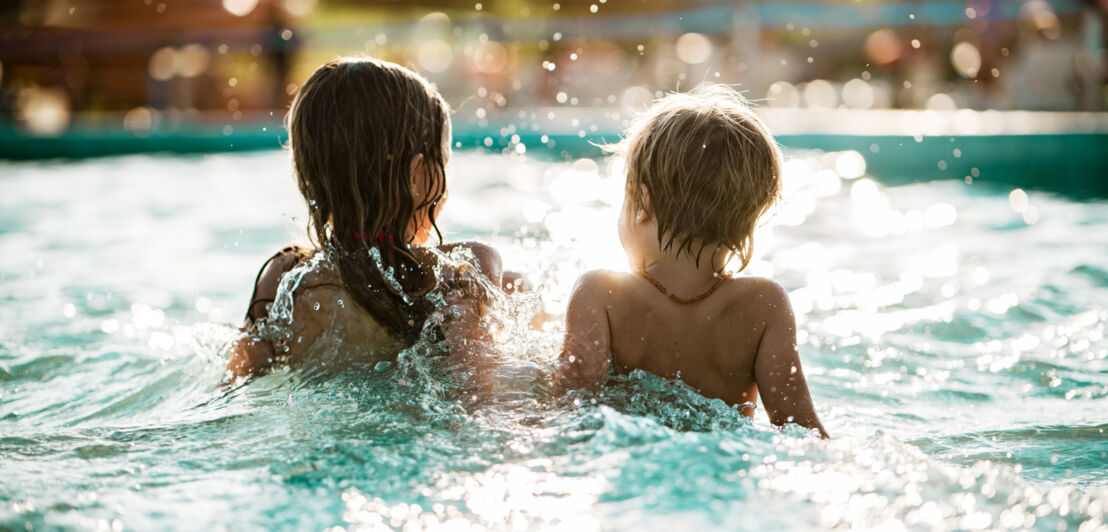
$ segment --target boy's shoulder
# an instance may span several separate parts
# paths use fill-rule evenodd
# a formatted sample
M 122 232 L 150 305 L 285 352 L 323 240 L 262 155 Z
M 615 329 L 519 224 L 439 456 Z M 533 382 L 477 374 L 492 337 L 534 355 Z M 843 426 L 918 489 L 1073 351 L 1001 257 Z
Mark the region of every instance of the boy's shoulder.
M 788 298 L 788 293 L 780 284 L 768 278 L 760 277 L 741 276 L 732 278 L 726 282 L 735 296 L 764 298 L 768 302 L 775 302 Z M 633 273 L 608 270 L 591 270 L 581 275 L 576 282 L 574 292 L 583 291 L 610 290 L 614 288 L 626 285 L 640 277 Z
M 787 291 L 778 283 L 771 279 L 763 277 L 747 276 L 738 276 L 730 279 L 728 283 L 742 291 L 746 295 L 753 295 L 757 297 L 782 298 L 788 298 Z
M 739 313 L 757 317 L 761 321 L 776 321 L 780 319 L 792 319 L 793 315 L 788 293 L 780 284 L 768 278 L 743 276 L 730 279 L 724 284 L 726 288 L 717 292 L 712 298 L 726 298 L 713 307 L 722 313 Z M 642 303 L 642 293 L 653 293 L 655 289 L 642 281 L 637 274 L 607 270 L 594 270 L 585 273 L 578 278 L 571 295 L 571 302 L 601 305 L 610 309 L 624 308 L 628 305 L 634 306 Z
M 574 293 L 581 292 L 591 293 L 592 292 L 607 292 L 614 287 L 625 283 L 635 276 L 631 273 L 608 270 L 591 270 L 581 275 L 577 280 L 573 289 Z
M 771 320 L 778 318 L 787 318 L 792 319 L 792 308 L 787 290 L 777 282 L 767 278 L 742 276 L 743 277 L 735 277 L 728 281 L 730 288 L 727 292 L 729 296 L 729 307 L 736 310 L 740 309 L 747 310 L 756 307 L 758 315 Z
M 607 270 L 591 270 L 579 276 L 571 292 L 570 300 L 571 304 L 598 304 L 609 307 L 615 298 L 613 297 L 618 292 L 620 287 L 626 285 L 626 280 L 631 278 L 631 274 Z
M 783 299 L 788 300 L 788 293 L 780 284 L 768 278 L 743 276 L 733 278 L 727 281 L 735 296 L 752 297 L 763 299 L 767 302 L 777 302 Z M 608 270 L 592 270 L 581 275 L 578 279 L 574 288 L 574 292 L 583 291 L 609 290 L 629 283 L 639 277 L 633 273 Z

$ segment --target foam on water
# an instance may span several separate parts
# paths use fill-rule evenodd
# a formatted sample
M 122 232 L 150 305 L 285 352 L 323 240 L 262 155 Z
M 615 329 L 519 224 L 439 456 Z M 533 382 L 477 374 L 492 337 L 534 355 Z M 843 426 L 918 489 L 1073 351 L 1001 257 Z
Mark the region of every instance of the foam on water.
M 1108 424 L 1102 411 L 1108 391 L 1108 270 L 1108 212 L 1105 203 L 947 182 L 888 188 L 852 172 L 836 173 L 836 161 L 856 154 L 793 153 L 787 168 L 786 199 L 759 234 L 754 274 L 771 275 L 788 289 L 798 316 L 802 357 L 819 413 L 835 440 L 821 442 L 797 427 L 774 431 L 759 410 L 754 419 L 678 384 L 638 372 L 615 377 L 601 393 L 550 400 L 541 384 L 560 343 L 560 315 L 575 277 L 591 267 L 625 268 L 614 232 L 621 191 L 617 164 L 558 164 L 468 153 L 456 154 L 443 226 L 451 240 L 484 237 L 501 250 L 506 266 L 528 273 L 538 288 L 533 295 L 499 301 L 490 316 L 498 347 L 497 400 L 472 402 L 459 397 L 446 364 L 422 343 L 391 361 L 338 373 L 281 370 L 246 383 L 223 387 L 224 348 L 248 299 L 254 274 L 265 257 L 303 233 L 304 212 L 282 153 L 182 158 L 139 156 L 80 162 L 0 163 L 0 459 L 0 528 L 273 529 L 602 529 L 635 530 L 848 527 L 873 528 L 1103 530 L 1108 496 Z

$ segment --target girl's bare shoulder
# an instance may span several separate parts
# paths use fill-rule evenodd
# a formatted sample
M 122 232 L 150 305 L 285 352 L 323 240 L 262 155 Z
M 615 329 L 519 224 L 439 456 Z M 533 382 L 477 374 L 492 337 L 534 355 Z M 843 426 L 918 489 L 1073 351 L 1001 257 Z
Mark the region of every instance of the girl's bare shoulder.
M 273 302 L 276 297 L 283 276 L 312 254 L 313 250 L 308 247 L 295 246 L 287 246 L 269 258 L 263 265 L 256 278 L 251 299 L 247 311 L 246 321 L 248 325 L 267 313 L 267 305 Z

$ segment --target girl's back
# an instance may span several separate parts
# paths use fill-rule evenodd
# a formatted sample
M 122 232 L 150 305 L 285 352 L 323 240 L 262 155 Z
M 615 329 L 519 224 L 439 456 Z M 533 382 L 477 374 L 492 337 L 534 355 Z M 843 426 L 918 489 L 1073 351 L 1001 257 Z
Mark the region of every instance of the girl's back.
M 235 375 L 254 374 L 279 361 L 301 366 L 309 362 L 334 365 L 347 360 L 371 363 L 392 359 L 404 346 L 389 334 L 365 309 L 353 303 L 354 299 L 345 287 L 339 274 L 317 251 L 290 246 L 270 259 L 259 274 L 245 320 L 245 328 L 253 331 L 268 344 L 251 352 L 238 353 L 230 368 Z
M 289 111 L 288 123 L 294 173 L 309 214 L 309 232 L 313 248 L 289 248 L 272 259 L 258 277 L 241 339 L 236 342 L 227 368 L 234 377 L 261 373 L 280 363 L 328 362 L 335 355 L 371 362 L 394 357 L 401 348 L 412 344 L 427 331 L 436 332 L 451 346 L 481 332 L 473 310 L 482 308 L 475 292 L 456 289 L 467 281 L 447 271 L 460 265 L 443 263 L 427 242 L 439 232 L 435 221 L 446 199 L 446 164 L 450 156 L 450 109 L 432 85 L 418 74 L 394 64 L 369 58 L 342 58 L 323 65 L 303 84 Z M 488 247 L 462 244 L 470 253 L 472 275 L 485 274 L 492 285 L 500 284 L 499 257 Z M 443 305 L 453 305 L 454 312 L 425 328 Z M 449 352 L 464 357 L 466 348 Z M 446 271 L 449 283 L 439 278 Z

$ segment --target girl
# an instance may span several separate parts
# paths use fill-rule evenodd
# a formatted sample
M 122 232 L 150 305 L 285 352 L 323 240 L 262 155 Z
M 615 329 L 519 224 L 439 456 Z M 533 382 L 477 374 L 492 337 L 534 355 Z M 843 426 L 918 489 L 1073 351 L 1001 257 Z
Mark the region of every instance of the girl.
M 322 65 L 301 88 L 287 117 L 295 176 L 309 210 L 309 235 L 315 247 L 288 247 L 270 258 L 258 274 L 243 328 L 245 335 L 234 343 L 226 370 L 234 377 L 263 373 L 279 363 L 299 364 L 337 353 L 365 362 L 388 360 L 418 339 L 431 316 L 440 327 L 428 327 L 427 333 L 445 338 L 452 357 L 463 363 L 476 363 L 482 334 L 478 322 L 484 307 L 479 287 L 500 286 L 502 276 L 497 252 L 475 242 L 426 248 L 432 230 L 442 240 L 435 221 L 447 196 L 444 168 L 450 156 L 451 131 L 447 104 L 424 78 L 401 66 L 369 58 L 343 58 Z

